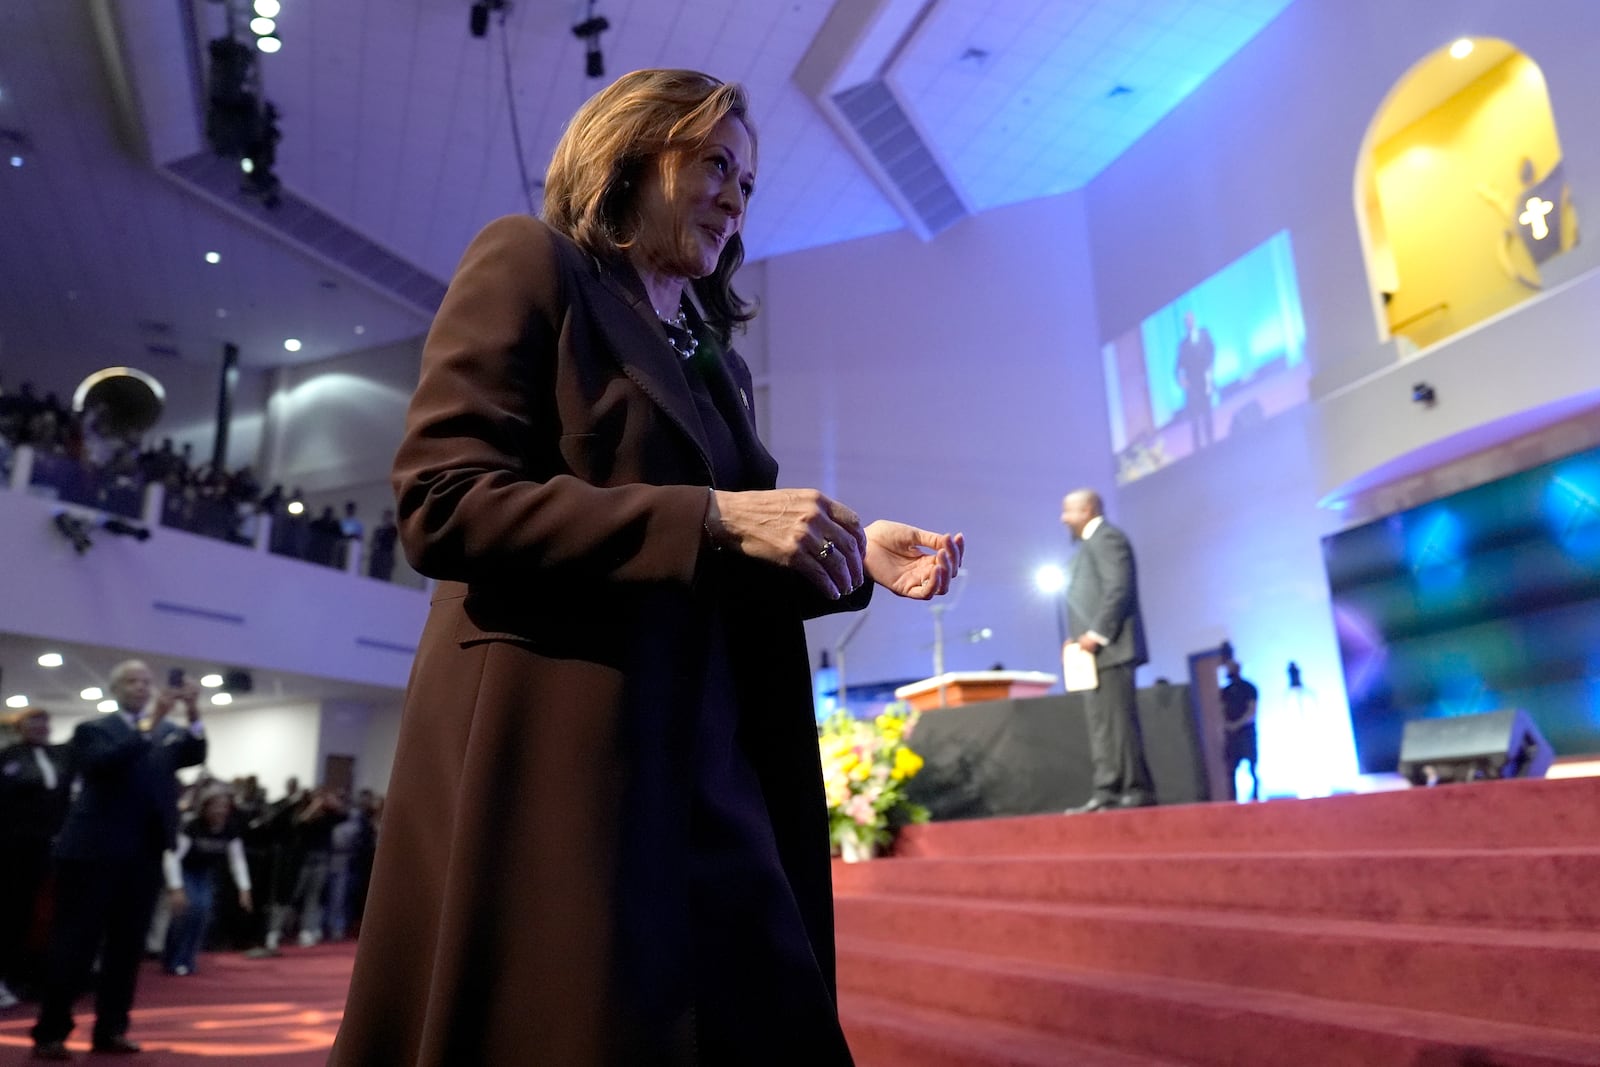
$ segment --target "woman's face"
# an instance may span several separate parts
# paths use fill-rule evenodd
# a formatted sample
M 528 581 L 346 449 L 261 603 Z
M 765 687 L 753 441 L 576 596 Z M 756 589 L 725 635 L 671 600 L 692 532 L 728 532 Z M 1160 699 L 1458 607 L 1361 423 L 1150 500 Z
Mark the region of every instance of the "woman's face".
M 661 273 L 682 278 L 700 278 L 712 274 L 728 241 L 739 231 L 755 179 L 752 141 L 742 121 L 729 114 L 718 123 L 703 147 L 665 153 L 646 172 L 641 185 L 639 207 L 641 222 L 637 246 L 647 263 Z M 670 192 L 666 176 L 673 175 Z

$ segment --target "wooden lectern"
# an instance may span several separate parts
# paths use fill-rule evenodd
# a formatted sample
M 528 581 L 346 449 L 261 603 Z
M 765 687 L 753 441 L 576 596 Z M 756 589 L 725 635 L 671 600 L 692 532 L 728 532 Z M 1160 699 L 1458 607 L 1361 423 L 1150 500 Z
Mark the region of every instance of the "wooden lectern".
M 899 687 L 895 691 L 895 698 L 909 702 L 914 710 L 920 711 L 1000 700 L 1042 696 L 1056 684 L 1058 678 L 1045 672 L 1001 671 L 948 672 L 926 680 Z

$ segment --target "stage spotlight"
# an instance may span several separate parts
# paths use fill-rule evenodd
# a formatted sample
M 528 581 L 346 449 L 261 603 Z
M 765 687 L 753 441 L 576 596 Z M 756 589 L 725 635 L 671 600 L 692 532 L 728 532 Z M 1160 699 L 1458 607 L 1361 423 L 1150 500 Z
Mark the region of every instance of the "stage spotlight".
M 276 19 L 280 13 L 281 7 L 279 0 L 255 0 L 253 7 L 257 16 L 270 19 Z
M 45 668 L 57 668 L 63 665 L 64 659 L 60 653 L 52 652 L 48 652 L 41 655 L 37 658 L 38 665 Z
M 219 692 L 212 695 L 211 699 L 211 703 L 216 706 L 225 706 L 231 704 L 233 700 L 232 694 L 225 692 Z
M 224 680 L 222 675 L 215 673 L 203 675 L 198 683 L 205 688 L 217 688 L 222 686 Z
M 1037 569 L 1034 576 L 1036 588 L 1042 593 L 1049 595 L 1058 594 L 1066 588 L 1067 578 L 1065 571 L 1056 564 L 1046 564 Z
M 282 42 L 278 37 L 271 35 L 262 35 L 257 38 L 256 45 L 261 52 L 267 54 L 274 54 L 280 51 L 282 46 Z
M 286 510 L 288 514 L 297 516 L 303 514 L 305 510 L 305 506 L 303 502 L 299 500 L 292 500 L 286 506 Z
M 250 28 L 252 32 L 261 37 L 275 35 L 276 31 L 276 24 L 273 19 L 265 17 L 256 17 L 250 21 Z
M 105 699 L 96 705 L 98 711 L 102 713 L 109 713 L 118 710 L 118 701 L 111 699 Z
M 15 709 L 21 709 L 29 706 L 29 699 L 24 695 L 19 694 L 10 696 L 6 700 L 6 706 Z
M 104 694 L 102 689 L 98 687 L 88 687 L 80 692 L 80 697 L 86 701 L 97 702 L 104 698 Z
M 88 526 L 83 520 L 63 511 L 56 514 L 52 522 L 60 534 L 69 541 L 76 552 L 82 556 L 93 544 L 88 531 Z
M 586 48 L 585 74 L 591 78 L 600 78 L 604 76 L 604 62 L 599 43 L 600 34 L 609 29 L 608 19 L 594 14 L 594 0 L 590 0 L 587 19 L 572 27 L 573 34 L 585 42 Z
M 474 0 L 469 15 L 469 29 L 473 37 L 480 38 L 486 37 L 489 23 L 489 16 L 491 12 L 504 10 L 507 5 L 505 0 Z

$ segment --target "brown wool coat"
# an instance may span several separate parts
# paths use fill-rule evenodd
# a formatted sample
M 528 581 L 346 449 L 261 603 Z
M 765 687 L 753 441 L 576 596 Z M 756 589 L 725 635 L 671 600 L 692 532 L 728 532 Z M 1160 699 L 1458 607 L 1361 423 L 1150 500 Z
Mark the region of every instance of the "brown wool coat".
M 871 589 L 831 605 L 789 573 L 701 547 L 711 468 L 690 393 L 635 273 L 622 263 L 600 263 L 532 217 L 492 222 L 468 248 L 431 330 L 394 475 L 401 539 L 412 565 L 440 582 L 413 669 L 347 1011 L 329 1063 L 341 1067 L 771 1063 L 774 1046 L 820 1067 L 850 1063 L 836 1019 L 830 865 L 802 621 L 810 613 L 864 606 Z M 695 717 L 702 714 L 711 613 L 726 621 L 727 656 L 743 748 L 758 777 L 777 853 L 749 864 L 781 903 L 759 938 L 706 936 L 741 900 L 690 890 L 685 856 L 692 850 Z M 748 369 L 731 350 L 706 379 L 722 410 L 745 413 L 730 426 L 753 484 L 725 488 L 771 488 L 777 468 L 754 434 Z

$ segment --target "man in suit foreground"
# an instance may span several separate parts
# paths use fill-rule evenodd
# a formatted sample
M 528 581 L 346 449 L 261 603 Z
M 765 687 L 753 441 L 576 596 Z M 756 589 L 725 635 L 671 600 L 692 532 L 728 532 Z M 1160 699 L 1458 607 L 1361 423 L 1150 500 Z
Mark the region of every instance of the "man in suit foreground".
M 1067 593 L 1070 640 L 1095 657 L 1099 686 L 1085 694 L 1095 792 L 1077 812 L 1148 806 L 1156 802 L 1136 714 L 1134 673 L 1148 658 L 1139 603 L 1134 555 L 1124 533 L 1104 520 L 1101 498 L 1094 490 L 1078 489 L 1064 497 L 1061 520 L 1081 545 L 1072 563 Z
M 98 949 L 101 963 L 97 987 L 93 1049 L 103 1053 L 135 1053 L 141 1048 L 126 1036 L 144 938 L 162 882 L 161 852 L 176 846 L 178 784 L 174 771 L 203 762 L 207 749 L 194 685 L 163 689 L 147 712 L 153 686 L 150 670 L 140 661 L 125 661 L 112 669 L 109 686 L 119 710 L 79 724 L 71 741 L 72 762 L 83 783 L 56 844 L 57 875 L 56 906 L 40 1014 L 32 1032 L 35 1059 L 71 1060 L 64 1043 L 74 1024 L 71 1006 L 85 985 Z M 180 702 L 188 709 L 186 728 L 167 718 Z

